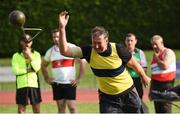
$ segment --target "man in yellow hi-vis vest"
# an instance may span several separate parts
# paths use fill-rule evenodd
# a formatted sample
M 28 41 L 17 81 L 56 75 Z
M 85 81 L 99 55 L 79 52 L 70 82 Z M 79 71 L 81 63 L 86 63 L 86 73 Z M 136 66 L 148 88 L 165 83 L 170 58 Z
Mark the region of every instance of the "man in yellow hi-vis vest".
M 31 36 L 27 34 L 23 35 L 19 43 L 20 43 L 20 48 L 21 48 L 20 52 L 17 52 L 13 54 L 12 61 L 12 68 L 13 72 L 16 76 L 16 103 L 18 106 L 18 113 L 25 113 L 26 107 L 27 104 L 30 99 L 30 105 L 31 103 L 32 107 L 34 113 L 38 113 L 40 112 L 40 108 L 41 96 L 39 85 L 39 81 L 38 74 L 37 74 L 41 67 L 41 57 L 40 53 L 36 51 L 31 48 L 33 42 Z

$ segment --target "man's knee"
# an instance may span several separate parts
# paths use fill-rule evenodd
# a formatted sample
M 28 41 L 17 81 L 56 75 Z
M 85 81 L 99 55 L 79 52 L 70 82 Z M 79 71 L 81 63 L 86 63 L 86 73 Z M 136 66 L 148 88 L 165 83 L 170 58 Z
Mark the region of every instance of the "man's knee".
M 32 107 L 34 113 L 40 113 L 40 104 L 39 103 L 37 104 L 33 104 Z

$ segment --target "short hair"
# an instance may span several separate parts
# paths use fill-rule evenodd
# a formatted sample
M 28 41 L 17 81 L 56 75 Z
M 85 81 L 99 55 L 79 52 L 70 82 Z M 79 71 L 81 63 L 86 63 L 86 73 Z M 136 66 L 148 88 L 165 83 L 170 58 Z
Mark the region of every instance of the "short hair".
M 28 34 L 23 34 L 21 37 L 20 41 L 22 41 L 26 43 L 28 43 L 32 41 L 32 37 Z
M 162 36 L 158 35 L 154 35 L 151 39 L 151 41 L 156 40 L 161 40 L 163 44 L 163 40 Z
M 18 48 L 19 52 L 18 50 L 19 53 L 22 52 L 22 42 L 27 43 L 33 42 L 31 41 L 33 40 L 32 37 L 28 34 L 23 33 L 25 34 L 21 35 L 20 40 L 19 38 Z
M 137 39 L 135 34 L 131 33 L 127 33 L 125 37 L 125 38 L 134 36 L 136 39 Z
M 91 38 L 100 37 L 98 36 L 104 35 L 106 39 L 107 38 L 109 37 L 108 31 L 103 27 L 101 26 L 96 26 L 92 29 L 91 34 Z

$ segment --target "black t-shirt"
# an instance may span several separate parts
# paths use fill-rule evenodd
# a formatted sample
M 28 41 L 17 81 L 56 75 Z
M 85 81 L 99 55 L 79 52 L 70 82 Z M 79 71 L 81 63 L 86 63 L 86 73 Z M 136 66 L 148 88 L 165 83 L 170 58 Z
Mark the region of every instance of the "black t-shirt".
M 128 50 L 128 49 L 119 44 L 116 43 L 116 49 L 119 56 L 122 60 L 122 61 L 125 66 L 130 59 L 131 59 L 132 55 Z M 92 45 L 85 45 L 87 46 L 82 46 L 81 49 L 82 49 L 83 57 L 81 58 L 85 58 L 87 62 L 90 62 L 91 51 L 92 49 Z M 98 54 L 105 57 L 110 55 L 112 51 L 112 49 L 110 43 L 108 43 L 108 46 L 106 51 L 102 53 L 100 53 Z

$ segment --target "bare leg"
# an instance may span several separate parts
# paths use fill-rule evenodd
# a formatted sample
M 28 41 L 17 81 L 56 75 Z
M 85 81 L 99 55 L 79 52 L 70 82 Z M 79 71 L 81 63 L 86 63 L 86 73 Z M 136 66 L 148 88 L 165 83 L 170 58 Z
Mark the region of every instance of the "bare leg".
M 26 106 L 19 104 L 18 105 L 18 113 L 21 114 L 25 114 L 26 108 Z
M 33 104 L 32 107 L 34 113 L 40 113 L 40 103 L 36 104 Z
M 76 105 L 76 101 L 74 100 L 67 100 L 68 110 L 69 108 L 70 113 L 75 113 L 73 114 L 77 113 Z
M 58 109 L 58 113 L 65 113 L 66 111 L 66 102 L 63 98 L 62 100 L 58 100 L 56 101 Z

